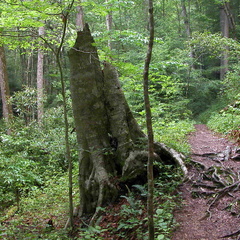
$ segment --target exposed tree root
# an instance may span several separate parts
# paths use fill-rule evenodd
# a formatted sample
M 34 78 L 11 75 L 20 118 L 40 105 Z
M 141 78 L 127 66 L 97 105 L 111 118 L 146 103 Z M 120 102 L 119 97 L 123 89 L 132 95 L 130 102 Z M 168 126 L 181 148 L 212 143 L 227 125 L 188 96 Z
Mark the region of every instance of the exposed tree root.
M 163 154 L 159 154 L 162 158 L 162 155 L 164 155 L 170 159 L 172 159 L 178 165 L 179 165 L 184 175 L 184 178 L 185 180 L 188 179 L 188 171 L 186 166 L 184 162 L 185 158 L 186 157 L 182 154 L 178 152 L 173 149 L 166 146 L 165 144 L 161 143 L 156 143 L 155 142 L 154 147 L 157 154 L 159 152 Z
M 202 163 L 191 159 L 190 161 L 196 165 L 200 166 L 200 168 L 204 169 L 202 170 L 207 170 L 208 168 L 206 165 Z
M 230 159 L 230 157 L 231 157 L 231 159 L 235 158 L 232 156 L 232 157 L 231 156 L 232 152 L 233 154 L 234 152 L 237 160 L 238 158 L 238 154 L 239 156 L 240 157 L 240 154 L 236 153 L 236 151 L 234 150 L 229 146 L 227 146 L 225 150 L 221 152 L 212 152 L 200 154 L 194 154 L 192 155 L 197 156 L 209 158 L 212 160 L 217 161 L 226 161 Z M 239 157 L 239 161 L 240 159 Z
M 213 200 L 210 200 L 207 208 L 206 213 L 200 220 L 207 218 L 211 218 L 211 210 L 214 205 L 221 199 L 225 196 L 229 195 L 234 198 L 233 193 L 239 190 L 240 182 L 240 174 L 235 172 L 230 168 L 226 168 L 222 162 L 223 161 L 233 160 L 231 156 L 232 154 L 236 154 L 236 150 L 232 150 L 229 146 L 221 153 L 215 153 L 193 154 L 202 157 L 212 158 L 211 159 L 219 162 L 219 166 L 214 166 L 208 167 L 204 164 L 193 160 L 191 160 L 194 164 L 198 165 L 202 170 L 199 175 L 198 180 L 193 182 L 193 187 L 198 188 L 198 189 L 191 192 L 194 197 L 209 197 L 214 196 Z M 231 236 L 232 235 L 227 235 L 223 237 Z

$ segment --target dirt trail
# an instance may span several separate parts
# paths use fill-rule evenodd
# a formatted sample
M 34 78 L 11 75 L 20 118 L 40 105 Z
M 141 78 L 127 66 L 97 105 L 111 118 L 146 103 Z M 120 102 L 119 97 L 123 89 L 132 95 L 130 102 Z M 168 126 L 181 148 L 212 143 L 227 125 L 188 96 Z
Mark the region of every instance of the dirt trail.
M 196 132 L 191 134 L 189 138 L 189 141 L 192 147 L 192 152 L 191 159 L 202 164 L 194 164 L 189 168 L 190 180 L 182 184 L 182 185 L 179 189 L 183 199 L 183 203 L 175 212 L 175 218 L 179 225 L 176 229 L 171 239 L 174 240 L 197 240 L 240 239 L 240 235 L 236 234 L 230 237 L 220 238 L 234 232 L 240 230 L 240 195 L 239 184 L 236 185 L 237 191 L 233 191 L 224 195 L 225 192 L 221 192 L 222 195 L 218 194 L 206 194 L 214 191 L 219 193 L 219 187 L 214 185 L 217 183 L 206 178 L 205 172 L 212 172 L 212 175 L 215 180 L 219 180 L 219 183 L 226 181 L 235 183 L 239 181 L 240 162 L 229 159 L 222 160 L 216 156 L 222 157 L 222 152 L 228 149 L 236 149 L 233 143 L 212 132 L 204 125 L 196 125 Z M 221 180 L 221 174 L 218 175 L 218 171 L 221 173 L 234 173 L 232 178 L 227 174 Z M 202 192 L 206 195 L 198 195 L 197 192 Z M 205 185 L 210 187 L 206 190 Z M 222 198 L 215 198 L 220 195 Z M 227 181 L 226 179 L 230 179 L 232 181 Z M 197 188 L 193 186 L 197 184 Z

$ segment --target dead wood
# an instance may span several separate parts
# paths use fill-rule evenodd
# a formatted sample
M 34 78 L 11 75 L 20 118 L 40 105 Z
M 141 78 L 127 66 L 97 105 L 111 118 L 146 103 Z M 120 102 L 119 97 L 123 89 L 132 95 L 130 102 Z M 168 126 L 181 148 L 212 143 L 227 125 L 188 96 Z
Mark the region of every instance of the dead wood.
M 206 183 L 195 183 L 191 186 L 196 187 L 204 188 L 211 189 L 216 189 L 217 187 L 217 186 L 205 184 Z
M 221 237 L 222 238 L 226 238 L 236 236 L 240 234 L 240 230 L 238 230 L 234 232 Z
M 215 194 L 215 191 L 207 191 L 199 190 L 195 190 L 191 192 L 191 193 L 193 197 L 196 196 L 194 197 L 199 196 L 197 197 L 202 196 L 211 196 Z
M 230 159 L 230 156 L 232 152 L 232 148 L 229 146 L 227 146 L 225 150 L 223 152 L 224 156 L 224 160 L 226 160 L 226 161 Z
M 212 166 L 208 169 L 204 164 L 197 162 L 196 163 L 200 165 L 203 169 L 198 180 L 193 183 L 192 186 L 198 188 L 198 190 L 194 190 L 191 192 L 194 197 L 203 197 L 216 196 L 210 201 L 206 211 L 206 215 L 199 220 L 202 220 L 206 218 L 206 217 L 211 218 L 211 209 L 218 201 L 224 197 L 224 196 L 229 195 L 233 197 L 231 194 L 239 189 L 240 181 L 239 175 L 229 168 L 224 167 L 224 165 L 218 166 Z M 209 189 L 213 191 L 206 190 Z M 229 149 L 228 152 L 229 154 Z
M 197 156 L 209 158 L 212 160 L 217 161 L 226 161 L 230 159 L 232 152 L 233 152 L 231 147 L 229 146 L 227 146 L 225 150 L 221 152 L 211 152 L 200 154 L 194 153 L 191 155 L 196 156 Z
M 208 152 L 210 153 L 205 153 L 201 154 L 193 153 L 192 155 L 196 156 L 207 157 L 211 158 L 215 157 L 218 153 L 212 152 Z
M 75 122 L 77 139 L 79 147 L 79 190 L 80 194 L 79 203 L 80 207 L 78 215 L 93 214 L 91 224 L 96 221 L 100 213 L 100 207 L 115 200 L 119 197 L 121 191 L 126 191 L 119 186 L 135 184 L 133 183 L 137 181 L 145 182 L 146 174 L 146 165 L 148 157 L 147 150 L 147 137 L 140 128 L 131 111 L 123 93 L 116 68 L 112 64 L 105 62 L 101 63 L 98 56 L 96 47 L 88 25 L 86 25 L 82 31 L 78 32 L 76 41 L 74 47 L 70 49 L 69 53 L 70 69 L 71 74 L 70 83 L 74 120 Z M 188 171 L 184 163 L 185 157 L 181 154 L 161 143 L 154 143 L 154 160 L 169 164 L 179 165 L 183 172 L 186 179 Z
M 240 154 L 236 154 L 230 158 L 232 159 L 230 160 L 239 161 L 240 161 Z

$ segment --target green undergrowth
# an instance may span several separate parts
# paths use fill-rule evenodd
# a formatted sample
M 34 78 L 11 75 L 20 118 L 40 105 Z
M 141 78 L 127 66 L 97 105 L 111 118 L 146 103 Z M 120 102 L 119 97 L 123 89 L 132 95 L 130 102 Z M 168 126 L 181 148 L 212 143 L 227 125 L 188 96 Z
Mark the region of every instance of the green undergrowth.
M 121 197 L 124 201 L 120 208 L 111 214 L 116 218 L 117 226 L 112 225 L 113 220 L 106 226 L 99 225 L 93 228 L 81 229 L 80 233 L 74 237 L 70 237 L 67 232 L 63 230 L 65 224 L 68 217 L 68 177 L 65 169 L 64 156 L 64 145 L 61 137 L 57 137 L 62 130 L 61 123 L 57 125 L 55 121 L 60 122 L 60 117 L 55 113 L 55 119 L 51 116 L 53 126 L 47 126 L 47 130 L 39 133 L 34 126 L 29 126 L 20 130 L 11 136 L 2 134 L 1 141 L 1 162 L 2 186 L 0 191 L 3 191 L 0 196 L 1 205 L 0 214 L 0 239 L 10 240 L 15 239 L 48 239 L 52 240 L 77 239 L 106 239 L 104 234 L 108 234 L 128 239 L 132 236 L 132 239 L 147 239 L 146 192 L 146 187 L 138 185 L 129 190 L 129 193 Z M 175 225 L 172 213 L 178 199 L 173 193 L 181 180 L 181 174 L 179 169 L 175 167 L 166 165 L 158 165 L 161 174 L 155 181 L 155 221 L 156 235 L 157 239 L 169 239 L 172 230 Z M 163 142 L 181 152 L 187 154 L 189 150 L 186 137 L 189 132 L 193 131 L 193 122 L 184 120 L 186 121 L 173 121 L 169 123 L 159 123 L 154 125 L 155 137 L 156 141 Z M 77 165 L 74 168 L 74 202 L 78 203 L 77 170 Z M 50 218 L 53 222 L 54 228 L 49 228 L 47 223 Z M 72 153 L 75 159 L 77 159 L 76 149 Z M 110 214 L 109 210 L 105 209 L 105 214 Z M 72 146 L 76 143 L 71 138 Z M 16 190 L 19 195 L 19 199 L 17 199 Z
M 120 206 L 111 206 L 108 208 L 104 209 L 104 214 L 97 227 L 93 228 L 94 227 L 87 228 L 80 233 L 81 239 L 93 239 L 102 240 L 111 238 L 114 239 L 137 239 L 141 240 L 148 239 L 147 213 L 146 210 L 147 190 L 146 186 L 138 185 L 134 185 L 127 195 L 122 196 L 123 201 L 120 201 Z M 182 179 L 182 173 L 180 169 L 171 165 L 167 165 L 156 163 L 155 166 L 159 168 L 160 175 L 155 180 L 154 204 L 155 208 L 154 220 L 155 224 L 155 236 L 157 240 L 170 240 L 171 234 L 177 225 L 173 217 L 173 211 L 181 205 L 181 196 L 177 194 L 176 190 Z M 155 141 L 162 142 L 182 153 L 187 155 L 190 151 L 190 147 L 187 141 L 187 137 L 189 133 L 195 131 L 193 124 L 195 122 L 188 120 L 184 120 L 180 121 L 175 121 L 167 123 L 158 123 L 154 125 Z
M 37 188 L 31 191 L 26 197 L 22 197 L 19 210 L 15 203 L 1 212 L 0 219 L 1 223 L 0 228 L 0 239 L 12 240 L 13 239 L 49 239 L 53 240 L 62 239 L 69 239 L 67 236 L 67 232 L 63 230 L 65 224 L 68 217 L 68 179 L 67 174 L 59 174 L 45 181 L 45 186 L 42 188 Z M 76 174 L 74 178 L 76 192 L 74 192 L 75 200 L 76 202 L 77 192 L 76 184 L 77 180 Z M 51 218 L 54 227 L 48 226 L 48 222 Z
M 63 230 L 65 222 L 68 217 L 68 190 L 67 175 L 63 174 L 51 178 L 46 181 L 44 188 L 37 188 L 29 193 L 27 197 L 22 197 L 20 204 L 20 209 L 18 210 L 16 205 L 12 205 L 1 213 L 0 239 L 43 239 L 47 240 L 84 239 L 93 239 L 104 240 L 106 236 L 130 239 L 147 239 L 147 218 L 146 205 L 147 189 L 145 185 L 135 185 L 124 195 L 120 197 L 120 201 L 123 200 L 117 209 L 111 206 L 103 209 L 103 217 L 109 215 L 104 226 L 99 219 L 99 225 L 95 227 L 90 227 L 86 229 L 78 228 L 79 233 L 73 237 L 68 236 L 67 232 Z M 154 202 L 155 208 L 154 218 L 155 222 L 156 239 L 160 239 L 169 240 L 172 231 L 176 225 L 173 216 L 173 211 L 178 204 L 180 198 L 176 193 L 176 189 L 181 179 L 181 174 L 179 169 L 171 165 L 165 165 L 157 163 L 157 166 L 160 170 L 160 175 L 155 180 Z M 77 202 L 78 193 L 77 190 L 77 175 L 75 171 L 74 184 L 74 194 L 75 198 L 74 202 Z M 47 223 L 50 218 L 53 221 L 54 229 L 50 228 Z
M 103 210 L 104 214 L 100 218 L 98 226 L 85 229 L 80 232 L 80 239 L 95 239 L 99 240 L 110 239 L 130 239 L 143 240 L 148 239 L 147 206 L 147 187 L 144 185 L 133 185 L 126 195 L 121 196 L 119 203 L 107 207 Z M 162 240 L 170 240 L 171 234 L 174 229 L 177 225 L 173 217 L 173 212 L 179 204 L 181 200 L 181 196 L 178 195 L 176 189 L 181 181 L 181 174 L 178 169 L 170 165 L 165 165 L 157 163 L 161 173 L 159 177 L 155 179 L 154 204 L 154 209 L 155 239 Z
M 166 123 L 164 121 L 163 123 L 159 122 L 154 124 L 155 136 L 155 141 L 162 142 L 166 144 L 168 146 L 182 153 L 187 155 L 190 151 L 190 147 L 188 143 L 187 138 L 188 134 L 195 131 L 194 125 L 194 121 L 190 120 L 180 120 L 178 121 L 174 121 Z
M 235 101 L 228 105 L 224 108 L 217 112 L 214 112 L 210 118 L 208 122 L 208 126 L 215 131 L 219 132 L 226 135 L 235 140 L 240 141 L 240 97 Z
M 229 113 L 215 113 L 210 119 L 208 123 L 208 126 L 212 129 L 219 132 L 224 134 L 228 134 L 231 133 L 232 130 L 239 129 L 240 125 L 240 115 L 237 115 Z

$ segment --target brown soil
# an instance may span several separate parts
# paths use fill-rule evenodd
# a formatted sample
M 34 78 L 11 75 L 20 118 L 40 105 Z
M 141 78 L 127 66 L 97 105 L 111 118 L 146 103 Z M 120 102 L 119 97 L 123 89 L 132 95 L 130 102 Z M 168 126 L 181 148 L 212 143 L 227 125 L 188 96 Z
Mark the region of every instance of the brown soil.
M 234 236 L 222 238 L 223 237 L 239 230 L 240 230 L 240 193 L 238 189 L 213 202 L 217 195 L 205 196 L 199 196 L 193 195 L 193 191 L 207 191 L 202 186 L 194 187 L 194 183 L 196 185 L 203 181 L 210 186 L 210 181 L 203 180 L 200 176 L 202 176 L 203 169 L 197 164 L 191 164 L 189 171 L 190 180 L 184 183 L 180 186 L 179 191 L 183 199 L 183 204 L 174 212 L 175 219 L 179 225 L 173 233 L 172 240 L 197 240 L 240 239 L 240 235 L 236 234 Z M 229 160 L 222 161 L 211 158 L 203 154 L 223 152 L 228 146 L 234 150 L 234 143 L 229 141 L 221 136 L 213 133 L 204 125 L 196 125 L 196 132 L 192 133 L 189 138 L 189 141 L 192 147 L 192 152 L 191 159 L 204 165 L 206 170 L 212 166 L 216 166 L 220 169 L 229 170 L 235 172 L 238 177 L 237 181 L 239 180 L 240 162 Z M 210 208 L 207 215 L 207 211 L 211 203 L 213 203 Z M 215 189 L 216 192 L 219 189 Z

